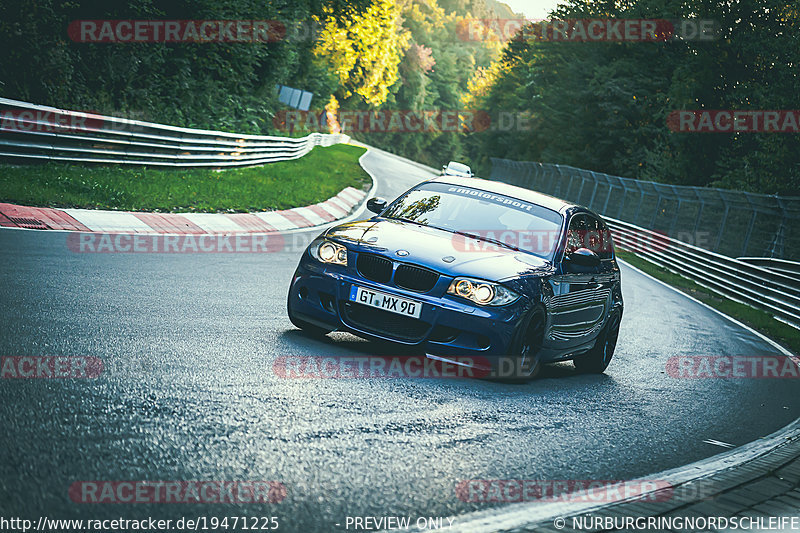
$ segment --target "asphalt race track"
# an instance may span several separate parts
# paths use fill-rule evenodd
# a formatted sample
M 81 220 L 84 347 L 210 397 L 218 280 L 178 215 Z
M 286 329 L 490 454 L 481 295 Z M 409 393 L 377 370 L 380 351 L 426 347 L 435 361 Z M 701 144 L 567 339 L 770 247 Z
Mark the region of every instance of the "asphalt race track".
M 800 399 L 794 379 L 674 379 L 664 368 L 670 356 L 779 354 L 771 345 L 713 312 L 623 265 L 623 291 L 626 308 L 616 357 L 604 376 L 579 376 L 569 363 L 547 367 L 542 379 L 523 385 L 463 379 L 285 379 L 272 372 L 276 357 L 292 355 L 402 354 L 396 348 L 337 333 L 316 340 L 293 328 L 285 314 L 286 289 L 302 249 L 260 254 L 80 254 L 67 249 L 65 233 L 0 229 L 0 356 L 92 356 L 104 359 L 105 369 L 98 379 L 0 379 L 0 514 L 30 518 L 172 518 L 204 516 L 278 516 L 281 531 L 344 531 L 346 516 L 448 516 L 485 507 L 458 500 L 454 488 L 459 481 L 473 479 L 581 480 L 631 479 L 689 463 L 724 451 L 706 439 L 741 445 L 767 434 L 800 417 Z M 67 496 L 71 483 L 83 480 L 276 480 L 287 486 L 286 500 L 276 504 L 76 504 Z M 363 162 L 376 176 L 379 195 L 392 198 L 427 175 L 422 169 L 374 151 Z M 309 232 L 297 235 L 298 242 L 308 241 Z

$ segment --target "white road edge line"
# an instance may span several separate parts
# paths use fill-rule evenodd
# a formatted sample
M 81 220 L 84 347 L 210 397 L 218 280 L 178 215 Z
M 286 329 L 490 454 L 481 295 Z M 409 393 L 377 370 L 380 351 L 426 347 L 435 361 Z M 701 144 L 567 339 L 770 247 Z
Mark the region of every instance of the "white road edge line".
M 531 523 L 549 521 L 560 517 L 591 512 L 622 503 L 626 500 L 598 504 L 593 502 L 582 503 L 560 502 L 545 503 L 537 502 L 513 504 L 498 508 L 452 516 L 455 521 L 449 531 L 468 533 L 480 533 L 519 528 Z M 669 482 L 673 486 L 708 477 L 722 471 L 741 465 L 767 453 L 793 439 L 800 438 L 800 417 L 793 422 L 773 433 L 739 447 L 696 462 L 641 478 L 642 481 L 656 479 Z M 800 365 L 796 356 L 778 343 L 747 325 L 645 272 L 621 259 L 617 259 L 620 263 L 712 311 L 760 338 Z
M 721 447 L 726 448 L 734 448 L 737 446 L 736 445 L 716 440 L 712 439 L 707 439 L 702 441 L 704 443 Z
M 321 232 L 333 226 L 357 220 L 364 219 L 363 215 L 366 211 L 366 205 L 367 201 L 375 196 L 377 191 L 378 181 L 377 177 L 363 164 L 363 160 L 372 152 L 371 148 L 352 141 L 350 144 L 366 148 L 366 151 L 359 158 L 358 163 L 371 179 L 371 187 L 360 200 L 360 206 L 352 213 L 349 216 L 317 226 L 302 228 L 291 231 L 279 232 L 282 234 L 291 234 L 312 232 Z M 344 203 L 341 199 L 336 196 L 327 201 L 338 200 L 337 206 L 339 202 Z M 347 206 L 349 211 L 353 206 Z M 359 205 L 358 201 L 353 205 Z
M 622 502 L 622 501 L 598 505 L 593 503 L 584 504 L 558 503 L 543 504 L 536 502 L 529 504 L 515 504 L 504 507 L 499 511 L 482 511 L 449 517 L 456 519 L 450 531 L 467 533 L 478 532 L 497 531 L 501 529 L 511 529 L 536 521 L 545 521 L 556 517 L 597 510 Z M 680 467 L 645 477 L 648 479 L 657 479 L 669 481 L 673 486 L 710 476 L 721 471 L 746 463 L 784 444 L 789 440 L 800 437 L 800 418 L 770 435 L 756 440 L 735 449 Z M 719 315 L 763 340 L 791 359 L 800 366 L 800 362 L 794 354 L 775 341 L 745 324 L 622 260 L 617 260 L 641 274 L 674 291 Z M 366 199 L 374 197 L 376 178 L 361 164 L 373 180 L 373 187 Z M 472 524 L 462 522 L 464 518 L 471 519 Z M 369 149 L 359 160 L 370 154 Z M 480 516 L 489 513 L 484 520 Z
M 623 503 L 635 500 L 664 488 L 658 488 L 648 492 L 643 492 L 631 497 L 610 502 L 599 503 L 593 502 L 534 502 L 511 504 L 506 506 L 448 517 L 455 520 L 448 531 L 459 533 L 475 533 L 496 532 L 517 529 L 536 523 L 552 522 L 555 518 L 566 517 L 594 512 Z M 680 467 L 668 470 L 631 481 L 639 481 L 658 480 L 674 487 L 712 476 L 720 472 L 736 467 L 753 460 L 800 437 L 800 418 L 776 432 L 732 450 Z
M 721 316 L 740 327 L 755 335 L 769 344 L 791 359 L 800 367 L 800 359 L 790 351 L 772 339 L 734 318 L 707 304 L 651 275 L 623 260 L 618 258 L 617 260 L 628 267 L 663 286 L 668 288 Z

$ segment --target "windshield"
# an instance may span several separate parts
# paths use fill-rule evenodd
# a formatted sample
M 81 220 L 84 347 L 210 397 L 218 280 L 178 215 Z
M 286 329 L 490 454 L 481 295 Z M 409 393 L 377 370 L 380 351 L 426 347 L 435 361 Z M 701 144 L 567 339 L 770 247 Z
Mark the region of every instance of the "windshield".
M 553 254 L 562 223 L 562 217 L 559 213 L 541 206 L 503 195 L 473 188 L 440 183 L 425 183 L 413 189 L 397 200 L 382 214 L 384 218 L 401 220 L 448 231 L 506 248 L 515 249 L 549 259 Z M 464 242 L 465 249 L 486 249 Z
M 460 163 L 454 162 L 450 162 L 448 166 L 449 170 L 467 173 L 470 172 L 470 167 L 466 165 Z

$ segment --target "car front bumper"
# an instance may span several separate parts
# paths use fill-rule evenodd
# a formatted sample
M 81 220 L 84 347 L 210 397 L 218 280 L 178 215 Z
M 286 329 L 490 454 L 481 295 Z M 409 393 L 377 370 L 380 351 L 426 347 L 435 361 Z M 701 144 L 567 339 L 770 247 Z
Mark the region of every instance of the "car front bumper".
M 508 354 L 518 325 L 527 311 L 528 303 L 524 298 L 505 306 L 477 306 L 453 297 L 443 295 L 453 278 L 442 275 L 433 290 L 423 294 L 403 289 L 393 285 L 377 283 L 364 278 L 352 267 L 324 265 L 305 254 L 290 285 L 288 303 L 291 313 L 299 318 L 326 328 L 347 331 L 366 338 L 385 340 L 416 347 L 430 354 L 445 356 L 498 356 Z M 351 289 L 354 285 L 419 302 L 422 306 L 419 320 L 350 301 Z

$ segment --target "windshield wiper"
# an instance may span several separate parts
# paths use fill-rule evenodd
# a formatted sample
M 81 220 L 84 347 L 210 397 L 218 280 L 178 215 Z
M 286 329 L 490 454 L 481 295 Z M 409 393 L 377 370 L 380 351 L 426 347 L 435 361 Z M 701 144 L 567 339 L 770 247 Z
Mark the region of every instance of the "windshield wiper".
M 452 230 L 454 233 L 468 237 L 498 245 L 507 248 L 517 251 L 524 252 L 524 250 L 512 245 L 499 240 L 490 238 L 477 234 L 455 230 Z

